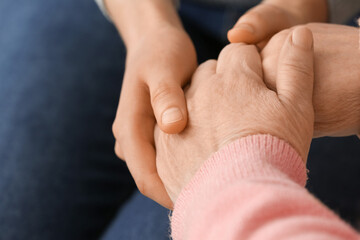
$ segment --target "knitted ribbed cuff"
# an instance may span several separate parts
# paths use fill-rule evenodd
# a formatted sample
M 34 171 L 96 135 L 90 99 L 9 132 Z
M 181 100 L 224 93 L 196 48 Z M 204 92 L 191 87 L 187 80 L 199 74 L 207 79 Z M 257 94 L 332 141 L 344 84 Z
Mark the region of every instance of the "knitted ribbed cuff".
M 249 180 L 262 180 L 266 179 L 272 181 L 286 182 L 297 185 L 305 186 L 307 177 L 305 165 L 300 156 L 289 144 L 284 141 L 270 135 L 254 135 L 242 138 L 226 146 L 210 157 L 201 167 L 187 186 L 182 191 L 176 202 L 171 221 L 172 229 L 172 235 L 174 239 L 183 239 L 186 220 L 188 219 L 189 209 L 193 209 L 193 205 L 199 207 L 197 203 L 198 199 L 212 199 L 216 194 L 227 186 L 235 182 Z

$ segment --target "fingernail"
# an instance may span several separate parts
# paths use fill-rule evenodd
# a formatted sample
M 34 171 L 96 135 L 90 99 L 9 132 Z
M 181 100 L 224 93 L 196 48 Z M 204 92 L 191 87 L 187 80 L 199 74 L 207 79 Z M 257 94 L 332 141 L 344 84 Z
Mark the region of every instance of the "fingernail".
M 292 34 L 292 40 L 293 44 L 306 50 L 308 50 L 312 49 L 313 45 L 313 37 L 311 31 L 305 27 L 297 27 L 299 28 L 295 28 Z
M 238 29 L 245 30 L 251 33 L 254 33 L 255 32 L 253 27 L 252 26 L 248 24 L 243 23 L 241 24 L 240 24 L 233 29 Z
M 183 119 L 183 117 L 182 113 L 179 108 L 175 107 L 174 107 L 166 110 L 162 115 L 162 123 L 165 124 L 170 124 L 176 122 L 177 122 Z

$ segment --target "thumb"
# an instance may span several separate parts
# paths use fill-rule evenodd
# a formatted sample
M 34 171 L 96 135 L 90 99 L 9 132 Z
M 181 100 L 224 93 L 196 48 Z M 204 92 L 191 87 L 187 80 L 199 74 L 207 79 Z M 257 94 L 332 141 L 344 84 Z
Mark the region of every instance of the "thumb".
M 273 35 L 278 32 L 282 30 L 290 27 L 294 25 L 295 23 L 291 16 L 287 11 L 280 8 L 274 5 L 267 3 L 263 3 L 258 5 L 251 9 L 242 16 L 235 25 L 228 33 L 228 39 L 231 43 L 235 43 L 242 42 L 250 44 L 256 44 L 269 39 Z
M 289 35 L 284 43 L 280 53 L 276 84 L 278 95 L 281 101 L 287 102 L 291 104 L 298 103 L 308 103 L 312 104 L 312 100 L 314 76 L 313 42 L 312 32 L 307 27 L 296 27 Z
M 179 133 L 186 127 L 187 121 L 187 113 L 186 102 L 183 90 L 179 82 L 174 81 L 170 82 L 166 81 L 157 81 L 150 84 L 150 92 L 151 102 L 157 123 L 162 131 L 171 134 Z

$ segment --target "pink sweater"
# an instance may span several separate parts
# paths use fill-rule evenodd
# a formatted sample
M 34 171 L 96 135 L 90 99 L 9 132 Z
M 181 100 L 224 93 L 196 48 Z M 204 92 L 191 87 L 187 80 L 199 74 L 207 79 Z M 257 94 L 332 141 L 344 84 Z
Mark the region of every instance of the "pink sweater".
M 275 137 L 268 135 L 256 135 L 243 138 L 232 143 L 223 148 L 206 161 L 188 185 L 184 188 L 175 205 L 171 223 L 173 240 L 180 240 L 277 240 L 283 240 L 287 239 L 296 240 L 360 240 L 360 235 L 307 191 L 304 187 L 307 179 L 306 168 L 298 153 L 287 143 Z

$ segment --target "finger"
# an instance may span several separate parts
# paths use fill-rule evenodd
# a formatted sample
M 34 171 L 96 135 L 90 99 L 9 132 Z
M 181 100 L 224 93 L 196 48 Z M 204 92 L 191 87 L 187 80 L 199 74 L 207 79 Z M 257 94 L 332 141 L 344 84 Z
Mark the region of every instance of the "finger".
M 125 159 L 122 149 L 118 141 L 115 142 L 114 150 L 118 158 L 119 157 L 121 160 L 126 161 L 123 159 Z
M 196 85 L 200 85 L 203 81 L 208 81 L 208 79 L 212 77 L 215 73 L 216 75 L 217 60 L 210 59 L 212 60 L 208 60 L 200 65 L 199 66 L 194 73 L 192 78 L 191 85 L 192 86 L 194 86 L 193 89 L 197 89 Z
M 172 208 L 172 202 L 168 195 L 166 190 L 158 174 L 156 166 L 156 159 L 154 146 L 145 138 L 135 133 L 134 138 L 124 145 L 126 149 L 125 157 L 128 168 L 136 183 L 137 187 L 142 194 L 148 197 L 163 206 L 170 209 Z
M 183 90 L 179 81 L 172 80 L 168 78 L 165 78 L 154 81 L 150 81 L 149 84 L 151 99 L 151 104 L 158 124 L 161 130 L 167 133 L 172 134 L 181 132 L 186 126 L 187 122 L 187 113 L 186 102 Z
M 264 81 L 268 88 L 274 91 L 276 91 L 276 81 L 279 56 L 279 54 L 284 43 L 287 38 L 292 31 L 292 30 L 288 29 L 280 32 L 273 36 L 264 48 L 262 49 L 261 54 L 262 63 L 263 69 L 263 75 Z
M 259 51 L 263 50 L 268 43 L 270 41 L 271 37 L 270 37 L 266 38 L 267 39 L 260 41 L 262 42 L 257 43 L 256 45 Z
M 313 86 L 314 78 L 313 40 L 312 31 L 305 27 L 297 27 L 288 36 L 281 50 L 279 61 L 276 84 L 278 96 L 281 100 L 292 103 L 299 102 L 312 103 Z
M 262 58 L 263 70 L 263 78 L 265 83 L 268 88 L 274 91 L 276 91 L 276 85 L 277 69 L 278 65 L 275 63 L 278 63 L 278 56 L 274 55 L 267 56 L 266 58 Z
M 245 75 L 251 75 L 251 77 L 258 75 L 257 79 L 262 83 L 262 68 L 260 55 L 257 49 L 254 45 L 248 45 L 241 43 L 237 43 L 233 44 L 228 44 L 221 52 L 219 56 L 217 64 L 216 73 L 225 74 L 236 74 L 240 76 Z
M 258 5 L 251 9 L 240 18 L 233 28 L 228 32 L 228 39 L 231 43 L 235 43 L 242 42 L 250 44 L 256 44 L 261 42 L 265 40 L 281 30 L 288 28 L 294 25 L 295 21 L 291 19 L 291 15 L 284 10 L 276 6 L 267 3 L 263 3 Z
M 120 103 L 113 129 L 117 144 L 116 149 L 121 149 L 118 153 L 120 157 L 123 156 L 139 190 L 141 193 L 157 202 L 165 207 L 172 208 L 172 202 L 168 196 L 164 186 L 157 173 L 154 143 L 154 131 L 155 121 L 150 102 L 150 97 L 145 87 L 138 84 L 129 84 L 130 80 L 125 82 L 123 88 L 128 90 L 121 93 Z M 122 119 L 121 123 L 116 119 Z
M 200 65 L 199 66 L 194 73 L 192 77 L 191 83 L 184 89 L 185 95 L 187 100 L 191 100 L 192 99 L 198 94 L 199 94 L 199 89 L 204 89 L 205 86 L 209 86 L 209 83 L 211 86 L 211 80 L 212 78 L 216 73 L 217 60 L 208 60 Z M 188 101 L 187 105 L 189 112 L 191 112 L 193 104 L 192 105 L 193 101 Z
M 197 78 L 200 77 L 205 79 L 210 77 L 216 73 L 217 61 L 218 60 L 211 59 L 209 60 L 208 60 L 203 63 L 198 67 L 193 75 L 193 78 Z

